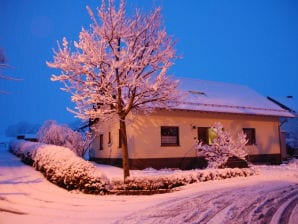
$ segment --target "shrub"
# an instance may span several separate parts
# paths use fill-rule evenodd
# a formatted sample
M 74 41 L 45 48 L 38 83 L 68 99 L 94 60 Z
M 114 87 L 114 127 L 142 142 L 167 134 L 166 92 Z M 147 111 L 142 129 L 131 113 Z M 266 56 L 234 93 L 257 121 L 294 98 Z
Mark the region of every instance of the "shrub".
M 126 178 L 125 182 L 121 179 L 115 179 L 111 181 L 99 171 L 97 167 L 79 157 L 69 149 L 64 147 L 31 142 L 27 142 L 23 140 L 10 141 L 9 147 L 12 152 L 20 157 L 29 160 L 34 161 L 34 167 L 45 175 L 47 179 L 57 185 L 70 190 L 79 190 L 85 193 L 102 194 L 108 193 L 117 194 L 150 194 L 167 192 L 177 187 L 189 184 L 214 180 L 218 180 L 236 177 L 243 177 L 255 175 L 256 171 L 252 168 L 236 169 L 227 168 L 223 169 L 214 169 L 183 171 L 177 171 L 173 174 L 152 176 L 133 176 Z
M 43 126 L 38 130 L 37 136 L 38 140 L 42 143 L 55 145 L 59 146 L 63 146 L 70 149 L 75 152 L 78 156 L 83 157 L 85 153 L 86 149 L 85 148 L 85 142 L 82 135 L 78 132 L 74 131 L 65 125 L 59 125 L 54 121 L 50 120 L 45 122 Z
M 60 186 L 69 190 L 77 189 L 83 192 L 88 193 L 107 193 L 109 186 L 109 180 L 92 164 L 78 157 L 71 151 L 68 148 L 55 146 L 47 146 L 39 149 L 36 153 L 34 158 L 35 162 L 34 165 L 36 169 L 41 171 L 46 176 L 48 180 Z
M 144 193 L 149 192 L 146 194 L 154 193 L 167 192 L 172 189 L 181 186 L 194 183 L 203 182 L 211 180 L 219 180 L 236 177 L 244 177 L 253 175 L 257 174 L 255 170 L 250 168 L 238 169 L 240 168 L 226 168 L 224 169 L 215 169 L 199 170 L 185 171 L 173 174 L 160 176 L 140 176 L 130 177 L 126 178 L 125 183 L 121 180 L 115 178 L 112 182 L 113 187 L 112 192 L 115 193 L 133 194 L 137 191 Z
M 224 129 L 221 123 L 216 123 L 211 129 L 216 137 L 212 141 L 211 145 L 206 145 L 201 142 L 196 146 L 200 156 L 204 156 L 208 162 L 208 168 L 224 168 L 227 163 L 228 159 L 232 157 L 236 157 L 241 159 L 247 162 L 247 153 L 245 150 L 245 146 L 247 142 L 246 135 L 242 132 L 237 133 L 237 138 L 233 138 L 231 133 L 225 130 Z
M 102 194 L 107 193 L 110 188 L 110 183 L 106 176 L 105 176 L 91 163 L 82 159 L 69 149 L 64 147 L 31 142 L 27 142 L 23 140 L 16 140 L 11 142 L 10 143 L 10 150 L 15 154 L 22 158 L 26 158 L 25 162 L 30 160 L 30 161 L 34 162 L 33 165 L 37 170 L 41 171 L 48 180 L 60 186 L 69 190 L 79 190 L 85 193 Z
M 21 158 L 22 161 L 27 164 L 32 165 L 33 165 L 33 160 L 34 154 L 38 148 L 42 147 L 45 144 L 33 142 L 22 140 L 12 140 L 9 144 L 9 149 L 12 153 Z

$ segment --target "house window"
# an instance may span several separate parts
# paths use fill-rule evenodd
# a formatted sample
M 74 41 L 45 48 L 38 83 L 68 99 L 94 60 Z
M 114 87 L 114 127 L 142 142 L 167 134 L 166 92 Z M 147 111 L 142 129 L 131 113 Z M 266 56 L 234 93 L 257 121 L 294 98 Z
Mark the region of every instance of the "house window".
M 103 150 L 103 134 L 100 134 L 99 137 L 99 150 Z
M 121 130 L 120 129 L 118 130 L 119 134 L 118 137 L 119 135 L 119 142 L 118 140 L 119 144 L 119 148 L 122 148 L 122 139 Z
M 246 137 L 248 141 L 246 145 L 256 145 L 256 138 L 255 129 L 253 128 L 243 128 L 243 131 L 245 135 L 246 133 Z
M 203 143 L 204 144 L 211 145 L 213 141 L 217 136 L 217 134 L 216 133 L 212 131 L 210 127 L 199 127 L 197 128 L 198 132 L 198 141 Z
M 111 132 L 108 132 L 108 144 L 111 144 Z
M 161 129 L 161 146 L 179 146 L 179 127 L 167 126 L 162 126 Z

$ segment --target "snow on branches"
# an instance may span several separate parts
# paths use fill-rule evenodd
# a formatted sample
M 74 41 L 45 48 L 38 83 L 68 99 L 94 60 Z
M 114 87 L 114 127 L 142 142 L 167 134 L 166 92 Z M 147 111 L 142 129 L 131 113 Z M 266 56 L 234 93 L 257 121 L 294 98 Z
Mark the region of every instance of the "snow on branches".
M 20 81 L 21 80 L 10 76 L 3 75 L 2 73 L 2 69 L 10 68 L 10 67 L 7 63 L 7 61 L 2 48 L 0 48 L 0 79 L 16 81 Z M 8 94 L 9 92 L 4 91 L 0 89 L 0 94 Z
M 229 131 L 224 130 L 222 123 L 217 123 L 211 128 L 212 133 L 213 131 L 215 137 L 210 145 L 204 144 L 200 141 L 196 147 L 200 156 L 204 156 L 208 161 L 208 168 L 221 168 L 225 166 L 227 162 L 230 157 L 237 157 L 241 159 L 246 161 L 247 152 L 245 150 L 245 146 L 247 142 L 246 135 L 242 132 L 237 133 L 236 139 L 232 135 Z
M 62 45 L 58 45 L 58 51 L 54 53 L 54 62 L 47 62 L 47 66 L 61 70 L 61 74 L 52 76 L 51 81 L 62 81 L 65 86 L 63 90 L 72 94 L 71 100 L 77 105 L 70 111 L 83 120 L 102 121 L 116 117 L 119 121 L 122 144 L 122 152 L 124 172 L 124 178 L 129 177 L 128 150 L 125 119 L 129 113 L 140 111 L 144 113 L 151 112 L 154 108 L 159 107 L 167 109 L 177 104 L 180 100 L 181 93 L 177 90 L 178 82 L 167 75 L 169 69 L 176 57 L 174 48 L 175 44 L 162 26 L 161 21 L 161 9 L 157 8 L 147 15 L 142 14 L 138 9 L 133 17 L 127 17 L 125 10 L 125 1 L 121 0 L 118 9 L 115 5 L 115 0 L 108 0 L 108 5 L 102 0 L 102 5 L 97 10 L 97 16 L 87 7 L 92 23 L 89 30 L 83 28 L 80 33 L 78 42 L 74 42 L 72 47 L 64 37 Z M 98 132 L 98 128 L 94 128 L 94 132 Z
M 58 45 L 58 51 L 54 53 L 54 62 L 46 62 L 49 67 L 60 69 L 62 71 L 60 75 L 52 75 L 51 81 L 62 81 L 66 87 L 62 89 L 72 94 L 71 100 L 76 104 L 75 110 L 70 110 L 78 117 L 84 119 L 107 119 L 117 114 L 122 120 L 131 111 L 141 110 L 145 112 L 155 107 L 161 107 L 168 108 L 176 102 L 180 93 L 176 89 L 178 82 L 167 76 L 168 70 L 176 57 L 174 47 L 174 43 L 161 24 L 161 9 L 157 8 L 148 15 L 144 15 L 137 9 L 133 17 L 126 16 L 125 7 L 125 2 L 121 1 L 117 10 L 114 0 L 108 0 L 108 7 L 103 0 L 101 7 L 97 9 L 98 19 L 91 9 L 87 7 L 92 23 L 89 30 L 83 28 L 79 36 L 79 41 L 73 43 L 72 47 L 64 37 L 62 45 Z
M 86 151 L 86 141 L 88 140 L 84 140 L 83 136 L 78 132 L 74 131 L 65 125 L 58 125 L 55 121 L 49 120 L 44 123 L 44 124 L 39 130 L 37 134 L 38 141 L 42 143 L 55 145 L 59 146 L 63 146 L 70 149 L 71 150 L 77 154 L 78 156 L 83 157 Z

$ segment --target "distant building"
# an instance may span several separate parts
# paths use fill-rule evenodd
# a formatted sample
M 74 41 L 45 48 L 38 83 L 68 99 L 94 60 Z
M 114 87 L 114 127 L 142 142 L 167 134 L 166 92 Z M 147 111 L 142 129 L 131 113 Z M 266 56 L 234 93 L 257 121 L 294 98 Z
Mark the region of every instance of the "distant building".
M 128 144 L 130 163 L 130 168 L 135 169 L 141 169 L 149 167 L 158 168 L 176 168 L 187 169 L 204 167 L 206 163 L 204 159 L 197 156 L 195 146 L 198 140 L 207 142 L 211 139 L 209 129 L 216 122 L 221 122 L 225 128 L 236 132 L 242 131 L 247 134 L 248 142 L 246 147 L 249 153 L 250 162 L 259 163 L 281 164 L 281 153 L 283 144 L 280 132 L 280 119 L 295 117 L 292 113 L 287 110 L 282 108 L 253 90 L 245 86 L 226 83 L 207 81 L 192 79 L 181 79 L 180 87 L 187 95 L 185 101 L 170 111 L 160 108 L 150 115 L 144 115 L 140 114 L 128 120 L 127 126 Z M 122 162 L 121 148 L 121 144 L 119 136 L 119 122 L 115 121 L 101 123 L 101 130 L 100 134 L 93 144 L 90 154 L 90 159 L 98 162 L 121 166 Z
M 38 140 L 36 136 L 36 134 L 21 134 L 15 137 L 18 139 L 20 139 L 28 141 L 37 142 Z
M 295 116 L 294 118 L 282 119 L 281 122 L 282 122 L 281 129 L 285 136 L 285 137 L 289 155 L 294 155 L 298 156 L 298 99 L 293 96 L 282 97 L 268 97 L 268 99 L 285 109 L 294 114 Z

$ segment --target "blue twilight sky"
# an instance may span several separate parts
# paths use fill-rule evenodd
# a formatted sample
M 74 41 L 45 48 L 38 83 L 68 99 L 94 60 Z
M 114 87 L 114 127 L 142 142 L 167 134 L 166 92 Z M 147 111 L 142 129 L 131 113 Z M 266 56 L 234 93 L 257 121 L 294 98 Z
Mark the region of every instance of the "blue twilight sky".
M 244 84 L 249 86 L 265 96 L 270 96 L 282 98 L 292 94 L 297 102 L 298 94 L 297 86 L 298 80 L 298 1 L 294 0 L 180 0 L 127 0 L 128 11 L 133 11 L 135 7 L 147 10 L 161 5 L 164 22 L 167 32 L 177 39 L 177 52 L 184 57 L 172 67 L 171 71 L 174 75 L 210 80 Z M 52 49 L 57 47 L 57 40 L 61 41 L 64 36 L 70 41 L 77 40 L 82 27 L 88 27 L 90 20 L 85 7 L 87 5 L 94 9 L 101 4 L 101 0 L 0 0 L 0 47 L 4 49 L 8 62 L 13 68 L 3 71 L 8 75 L 19 77 L 23 81 L 16 82 L 0 80 L 0 89 L 12 92 L 8 95 L 0 95 L 0 134 L 9 125 L 22 121 L 42 124 L 45 120 L 54 119 L 61 123 L 67 123 L 74 120 L 73 115 L 66 111 L 66 106 L 71 106 L 69 95 L 61 91 L 62 84 L 50 81 L 50 76 L 54 71 L 46 66 L 45 62 L 53 59 Z

